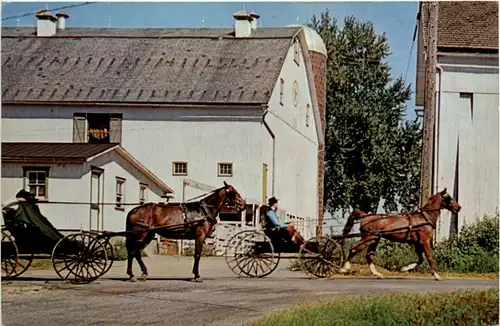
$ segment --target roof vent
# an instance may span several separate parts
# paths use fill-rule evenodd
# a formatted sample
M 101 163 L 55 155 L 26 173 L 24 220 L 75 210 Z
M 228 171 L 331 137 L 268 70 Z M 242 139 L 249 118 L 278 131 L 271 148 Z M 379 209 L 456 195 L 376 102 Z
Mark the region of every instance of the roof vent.
M 37 12 L 35 16 L 36 16 L 37 20 L 37 36 L 41 37 L 45 37 L 52 36 L 56 34 L 56 25 L 57 19 L 53 14 L 48 11 L 44 9 Z
M 58 19 L 58 29 L 60 30 L 64 30 L 65 28 L 66 23 L 66 19 L 69 18 L 69 15 L 61 11 L 62 12 L 57 13 L 56 16 Z
M 236 12 L 233 16 L 235 20 L 235 36 L 236 38 L 247 37 L 251 35 L 252 26 L 251 25 L 251 21 L 252 19 L 245 9 L 241 9 L 240 11 Z
M 251 12 L 249 15 L 251 19 L 251 29 L 254 30 L 257 28 L 257 22 L 260 17 L 260 15 L 254 12 Z

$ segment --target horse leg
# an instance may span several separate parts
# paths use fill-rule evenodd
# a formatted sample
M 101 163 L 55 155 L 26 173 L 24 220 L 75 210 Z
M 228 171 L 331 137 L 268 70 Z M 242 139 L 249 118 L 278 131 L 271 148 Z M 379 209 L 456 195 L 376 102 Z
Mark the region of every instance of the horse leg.
M 142 272 L 141 279 L 139 280 L 143 281 L 146 281 L 148 274 L 147 268 L 142 258 L 142 252 L 149 244 L 154 237 L 155 233 L 153 232 L 149 232 L 141 243 L 141 245 L 137 247 L 136 251 L 135 252 L 135 257 L 139 264 Z
M 369 265 L 370 271 L 373 275 L 377 276 L 379 279 L 383 279 L 384 277 L 382 274 L 377 271 L 374 264 L 374 260 L 376 249 L 379 243 L 380 239 L 376 238 L 375 242 L 369 243 L 366 256 L 366 260 Z
M 429 265 L 430 272 L 438 282 L 441 278 L 435 271 L 435 266 L 433 257 L 431 251 L 430 245 L 430 241 L 428 240 L 423 244 L 423 248 Z
M 137 280 L 134 275 L 132 269 L 133 264 L 133 260 L 135 256 L 135 248 L 136 244 L 135 243 L 133 244 L 129 244 L 127 247 L 127 274 L 129 277 L 129 281 L 134 282 L 138 281 Z
M 197 237 L 195 241 L 195 246 L 194 261 L 192 273 L 194 274 L 194 281 L 197 282 L 201 282 L 201 279 L 199 273 L 199 264 L 201 257 L 201 255 L 203 248 L 205 240 L 205 236 L 204 232 L 197 233 Z
M 403 272 L 407 272 L 412 270 L 423 263 L 424 259 L 424 250 L 422 244 L 418 243 L 415 243 L 414 246 L 418 256 L 418 260 L 416 263 L 412 263 L 408 265 L 401 268 L 400 271 Z
M 347 273 L 351 270 L 351 266 L 350 262 L 355 255 L 359 252 L 361 251 L 372 242 L 378 238 L 374 237 L 368 237 L 366 238 L 362 239 L 357 243 L 355 247 L 350 250 L 348 257 L 343 266 L 339 271 L 341 272 L 339 273 Z

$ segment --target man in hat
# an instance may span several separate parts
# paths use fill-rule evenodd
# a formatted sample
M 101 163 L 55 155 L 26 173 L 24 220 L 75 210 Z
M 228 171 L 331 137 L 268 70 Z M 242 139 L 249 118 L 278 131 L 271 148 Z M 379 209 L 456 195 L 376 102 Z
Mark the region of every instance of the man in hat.
M 271 197 L 268 201 L 269 210 L 266 215 L 269 219 L 270 223 L 270 228 L 278 228 L 283 231 L 287 234 L 289 234 L 293 243 L 300 245 L 305 242 L 301 235 L 297 232 L 293 224 L 294 223 L 289 222 L 285 224 L 280 223 L 278 217 L 276 213 L 278 206 L 278 201 L 275 197 Z
M 285 228 L 289 225 L 280 223 L 278 217 L 276 213 L 276 211 L 278 207 L 278 201 L 279 200 L 274 197 L 270 197 L 272 198 L 269 198 L 268 203 L 269 209 L 267 213 L 267 217 L 269 218 L 271 224 L 270 227 L 273 228 Z

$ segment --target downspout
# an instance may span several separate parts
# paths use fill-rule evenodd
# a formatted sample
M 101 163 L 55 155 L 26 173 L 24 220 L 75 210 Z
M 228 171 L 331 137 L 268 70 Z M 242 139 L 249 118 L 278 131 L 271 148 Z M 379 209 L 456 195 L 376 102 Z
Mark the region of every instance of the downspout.
M 435 131 L 435 139 L 433 140 L 434 146 L 434 159 L 433 180 L 433 184 L 434 192 L 440 191 L 438 187 L 439 185 L 439 147 L 440 125 L 440 110 L 441 106 L 442 84 L 442 76 L 443 70 L 442 65 L 436 64 L 436 69 L 438 72 L 439 79 L 438 80 L 438 87 L 436 99 L 436 104 Z M 437 242 L 437 230 L 433 230 L 433 237 L 432 241 L 434 246 Z M 441 220 L 440 218 L 438 229 L 442 228 L 441 227 Z
M 434 168 L 433 187 L 435 192 L 439 191 L 438 187 L 439 185 L 439 147 L 440 125 L 440 110 L 441 106 L 442 86 L 442 76 L 443 70 L 442 65 L 436 64 L 436 69 L 438 72 L 438 89 L 436 92 L 436 114 L 435 128 L 434 151 L 435 161 Z
M 264 108 L 264 112 L 262 116 L 262 122 L 270 135 L 272 139 L 272 196 L 276 195 L 275 194 L 275 147 L 276 149 L 275 142 L 275 135 L 266 121 L 265 118 L 268 113 L 268 108 L 267 104 Z

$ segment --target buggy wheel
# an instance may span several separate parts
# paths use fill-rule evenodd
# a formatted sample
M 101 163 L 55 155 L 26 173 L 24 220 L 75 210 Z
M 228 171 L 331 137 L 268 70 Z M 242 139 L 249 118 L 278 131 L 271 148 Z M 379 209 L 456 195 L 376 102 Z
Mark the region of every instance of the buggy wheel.
M 298 257 L 302 270 L 310 275 L 313 275 L 320 278 L 330 277 L 339 272 L 344 260 L 344 254 L 342 246 L 332 239 L 324 237 L 315 237 L 310 239 L 301 247 Z
M 261 278 L 271 274 L 278 266 L 280 258 L 279 253 L 275 253 L 273 245 L 271 241 L 263 232 L 251 230 L 252 231 L 242 231 L 233 236 L 228 242 L 225 253 L 226 261 L 231 270 L 237 275 L 241 276 L 242 274 L 251 277 Z
M 59 241 L 53 249 L 52 260 L 54 269 L 61 279 L 74 283 L 89 283 L 95 280 L 103 274 L 107 266 L 107 254 L 104 244 L 92 235 L 83 233 L 70 234 Z
M 107 263 L 106 267 L 103 272 L 100 276 L 102 276 L 108 272 L 112 266 L 114 262 L 114 251 L 113 246 L 110 241 L 110 238 L 101 238 L 100 240 L 103 244 L 106 252 L 107 258 Z
M 3 281 L 10 279 L 15 273 L 18 260 L 18 249 L 12 236 L 6 232 L 2 230 L 1 255 L 2 272 L 1 277 Z

